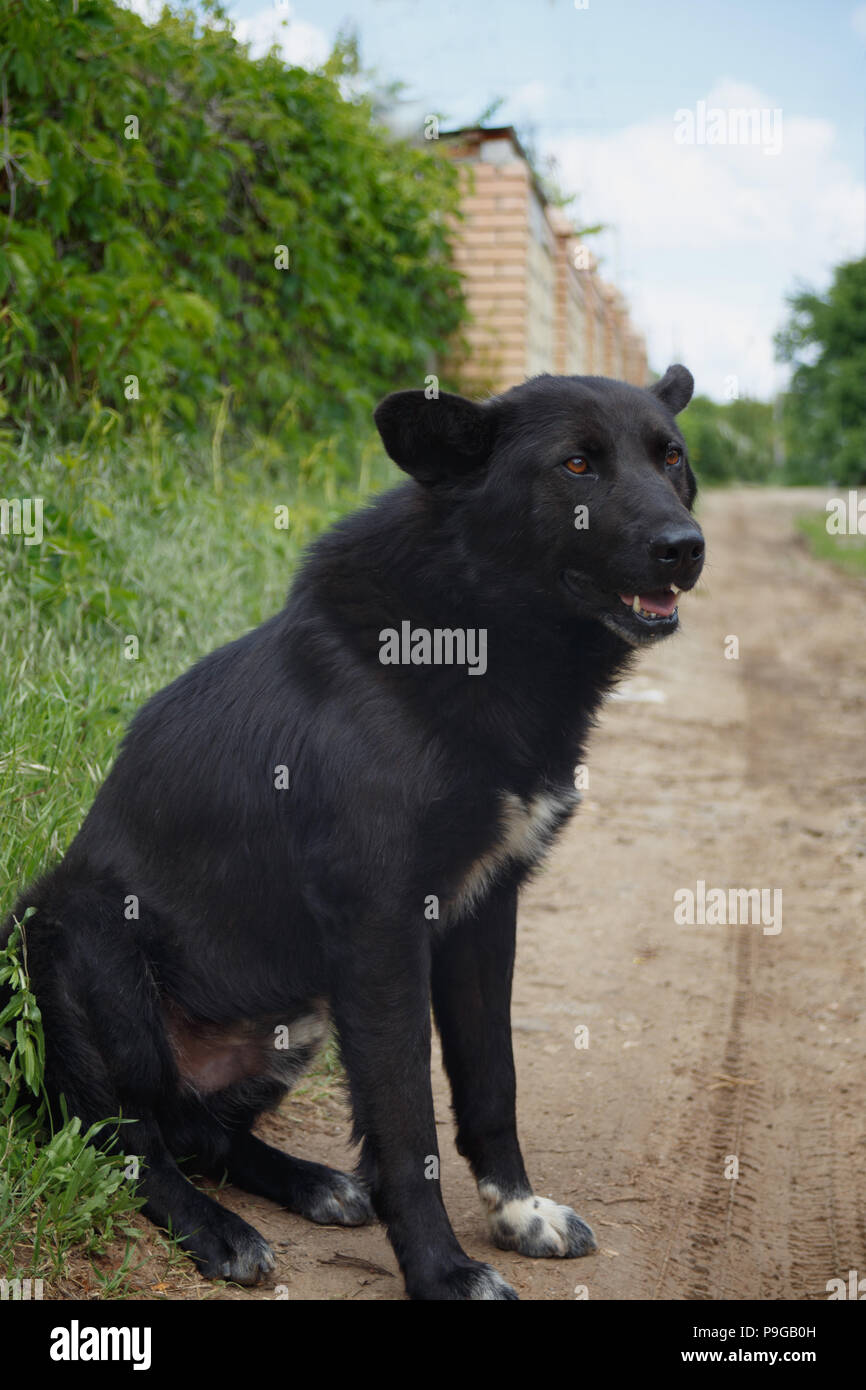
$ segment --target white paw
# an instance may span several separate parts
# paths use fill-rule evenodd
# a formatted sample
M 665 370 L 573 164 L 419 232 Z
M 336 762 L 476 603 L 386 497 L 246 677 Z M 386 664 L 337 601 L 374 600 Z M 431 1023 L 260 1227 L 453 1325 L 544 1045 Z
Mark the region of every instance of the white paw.
M 506 1199 L 492 1183 L 481 1183 L 478 1190 L 486 1209 L 492 1239 L 499 1248 L 515 1250 L 526 1256 L 572 1258 L 592 1253 L 598 1248 L 591 1228 L 569 1207 L 535 1195 Z

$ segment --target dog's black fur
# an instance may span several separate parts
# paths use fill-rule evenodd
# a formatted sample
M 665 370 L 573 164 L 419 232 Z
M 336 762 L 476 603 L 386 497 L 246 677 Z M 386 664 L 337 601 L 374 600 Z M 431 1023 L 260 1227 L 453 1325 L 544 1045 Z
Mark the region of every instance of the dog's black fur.
M 15 915 L 37 908 L 26 926 L 29 969 L 45 1023 L 47 1091 L 87 1124 L 122 1114 L 122 1149 L 141 1155 L 147 1215 L 175 1232 L 205 1274 L 251 1283 L 273 1266 L 271 1251 L 255 1230 L 193 1186 L 177 1165 L 183 1159 L 317 1221 L 355 1224 L 377 1214 L 386 1224 L 411 1297 L 433 1299 L 516 1297 L 499 1275 L 461 1250 L 441 1201 L 430 1077 L 431 997 L 452 1087 L 460 1147 L 481 1186 L 497 1244 L 531 1254 L 577 1256 L 595 1248 L 591 1231 L 570 1210 L 533 1197 L 517 1139 L 509 1014 L 517 890 L 573 808 L 573 779 L 594 714 L 636 645 L 672 630 L 678 618 L 643 619 L 620 597 L 695 584 L 704 544 L 690 513 L 696 487 L 674 417 L 692 395 L 691 374 L 675 366 L 649 391 L 601 378 L 539 377 L 484 403 L 414 391 L 389 396 L 375 414 L 385 447 L 413 478 L 340 523 L 313 546 L 279 615 L 201 662 L 151 699 L 133 722 L 114 766 L 63 862 L 21 897 Z M 362 1154 L 355 1177 L 278 1153 L 250 1133 L 257 1115 L 277 1103 L 313 1054 L 329 1012 L 338 1033 Z M 453 665 L 382 664 L 382 633 L 408 620 L 413 628 L 486 630 L 486 672 Z M 575 508 L 584 506 L 589 526 L 575 526 Z

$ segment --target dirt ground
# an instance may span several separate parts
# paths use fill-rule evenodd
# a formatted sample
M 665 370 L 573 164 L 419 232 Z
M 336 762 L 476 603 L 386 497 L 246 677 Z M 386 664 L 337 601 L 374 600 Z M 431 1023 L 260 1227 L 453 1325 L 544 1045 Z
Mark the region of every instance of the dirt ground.
M 533 1261 L 491 1247 L 468 1168 L 455 1151 L 447 1088 L 437 1053 L 434 1071 L 445 1203 L 467 1252 L 494 1264 L 524 1299 L 571 1300 L 581 1284 L 592 1299 L 823 1299 L 828 1279 L 866 1271 L 866 1128 L 864 1124 L 864 887 L 866 883 L 866 585 L 811 559 L 792 528 L 796 513 L 824 506 L 821 492 L 737 490 L 706 495 L 700 510 L 708 541 L 708 564 L 699 591 L 683 598 L 681 635 L 642 655 L 633 680 L 607 706 L 591 746 L 584 804 L 522 901 L 513 1009 L 520 1131 L 535 1191 L 571 1204 L 596 1229 L 600 1253 L 578 1261 Z M 382 1228 L 318 1228 L 267 1203 L 227 1188 L 220 1197 L 267 1236 L 279 1256 L 273 1283 L 253 1290 L 207 1286 L 192 1274 L 161 1276 L 167 1297 L 394 1300 L 405 1295 Z M 261 1132 L 297 1155 L 350 1167 L 346 1113 L 338 1089 L 289 1099 Z M 677 925 L 673 894 L 700 881 L 708 887 L 782 889 L 782 930 L 770 935 L 760 925 Z M 575 1028 L 589 1029 L 588 1048 L 575 1047 Z M 739 640 L 738 659 L 725 657 L 731 635 Z

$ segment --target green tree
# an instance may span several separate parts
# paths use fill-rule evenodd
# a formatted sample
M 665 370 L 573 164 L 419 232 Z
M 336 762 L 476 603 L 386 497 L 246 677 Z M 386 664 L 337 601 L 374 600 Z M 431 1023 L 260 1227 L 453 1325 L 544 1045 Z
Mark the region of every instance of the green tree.
M 695 396 L 680 421 L 692 463 L 700 481 L 718 483 L 731 481 L 764 482 L 772 475 L 774 464 L 773 408 L 771 404 L 744 397 L 721 405 L 704 396 Z
M 795 366 L 783 407 L 788 479 L 792 482 L 856 485 L 866 482 L 866 259 L 839 265 L 828 293 L 824 296 L 802 289 L 789 300 L 792 312 L 789 322 L 776 338 L 778 358 Z

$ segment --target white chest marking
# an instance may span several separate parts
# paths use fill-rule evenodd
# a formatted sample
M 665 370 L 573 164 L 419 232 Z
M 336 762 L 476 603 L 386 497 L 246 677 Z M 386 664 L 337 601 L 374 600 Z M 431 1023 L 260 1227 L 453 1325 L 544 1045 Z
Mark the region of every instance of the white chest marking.
M 551 793 L 540 793 L 527 802 L 511 792 L 504 792 L 501 799 L 499 835 L 493 845 L 470 866 L 454 899 L 454 908 L 459 911 L 466 911 L 487 891 L 499 870 L 508 862 L 533 864 L 543 856 L 549 844 L 551 831 L 559 822 L 563 812 L 572 809 L 580 799 L 579 793 L 571 787 Z

